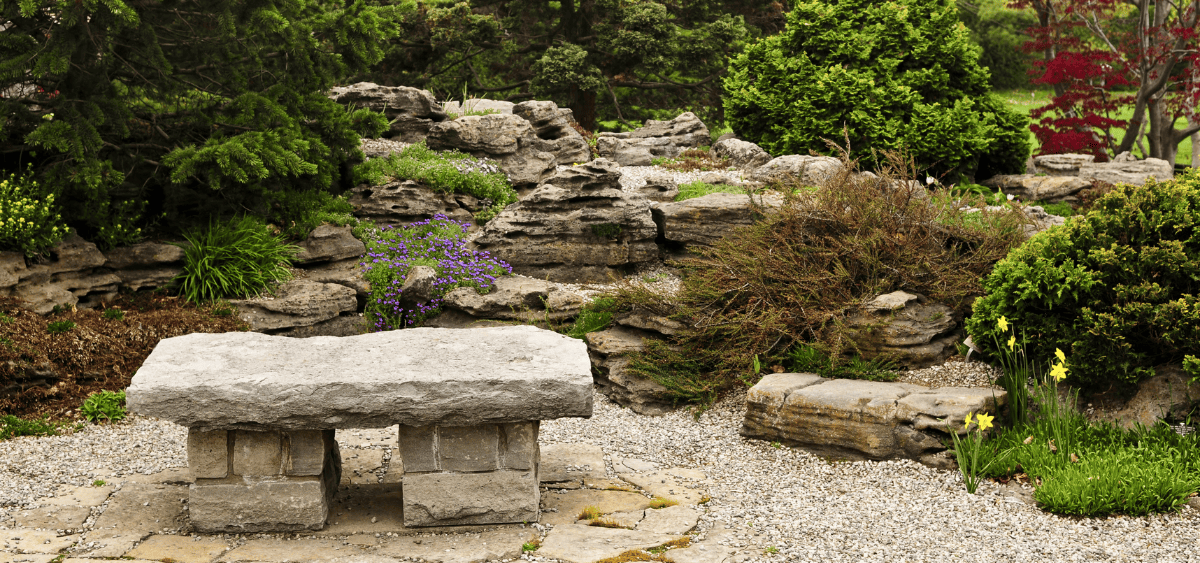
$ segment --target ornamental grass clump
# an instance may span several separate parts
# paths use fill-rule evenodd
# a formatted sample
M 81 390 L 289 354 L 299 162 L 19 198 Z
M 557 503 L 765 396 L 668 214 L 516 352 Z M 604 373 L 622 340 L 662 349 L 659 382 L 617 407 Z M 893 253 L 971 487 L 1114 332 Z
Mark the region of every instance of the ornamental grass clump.
M 488 293 L 497 277 L 512 274 L 511 266 L 487 253 L 465 249 L 465 240 L 470 224 L 457 222 L 440 213 L 430 219 L 399 227 L 389 225 L 377 230 L 364 231 L 367 251 L 363 259 L 364 277 L 370 284 L 371 292 L 365 310 L 374 331 L 392 330 L 406 327 L 438 313 L 444 294 L 459 287 L 470 287 L 481 293 Z M 433 283 L 430 299 L 422 301 L 402 299 L 403 285 L 414 266 L 428 266 L 437 271 L 437 278 Z
M 420 182 L 438 192 L 467 194 L 482 200 L 482 209 L 475 213 L 475 220 L 480 224 L 485 223 L 518 198 L 507 177 L 494 162 L 484 159 L 479 159 L 457 151 L 435 151 L 427 147 L 423 140 L 387 157 L 372 159 L 354 168 L 354 182 L 381 185 L 395 179 L 406 179 Z
M 799 185 L 784 186 L 785 200 L 778 209 L 757 208 L 762 220 L 738 229 L 695 256 L 676 262 L 683 275 L 680 292 L 666 296 L 639 284 L 620 286 L 613 292 L 624 308 L 639 308 L 677 320 L 686 327 L 666 341 L 648 341 L 647 351 L 631 357 L 630 370 L 666 387 L 675 402 L 707 403 L 734 384 L 756 382 L 760 373 L 752 367 L 756 355 L 760 366 L 792 364 L 789 353 L 802 343 L 813 347 L 840 366 L 857 352 L 842 322 L 856 307 L 878 295 L 898 290 L 922 294 L 963 314 L 982 291 L 980 281 L 993 265 L 1023 240 L 1023 215 L 1008 207 L 964 213 L 961 200 L 912 181 L 917 175 L 913 164 L 893 152 L 886 156 L 889 164 L 874 176 L 855 173 L 855 162 L 843 153 L 842 170 L 815 190 Z
M 19 176 L 14 174 L 0 181 L 0 250 L 13 250 L 22 252 L 26 257 L 34 257 L 54 246 L 68 234 L 68 228 L 61 220 L 60 215 L 56 212 L 54 195 L 42 189 L 32 176 Z
M 184 233 L 186 244 L 178 244 L 185 252 L 183 271 L 173 280 L 179 285 L 180 294 L 188 301 L 198 304 L 225 298 L 240 298 L 257 295 L 270 289 L 270 284 L 288 280 L 291 276 L 288 266 L 298 251 L 298 247 L 285 244 L 282 238 L 273 234 L 265 224 L 252 216 L 243 216 L 227 222 L 211 222 L 207 228 Z

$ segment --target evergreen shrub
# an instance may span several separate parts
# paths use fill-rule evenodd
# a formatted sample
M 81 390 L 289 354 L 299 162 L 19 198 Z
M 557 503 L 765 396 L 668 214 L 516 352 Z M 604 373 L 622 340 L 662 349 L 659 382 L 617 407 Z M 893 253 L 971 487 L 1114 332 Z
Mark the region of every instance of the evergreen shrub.
M 988 72 L 978 64 L 979 49 L 959 22 L 954 4 L 948 0 L 896 0 L 885 2 L 862 0 L 799 1 L 788 14 L 784 31 L 756 42 L 731 61 L 724 83 L 726 119 L 741 138 L 756 143 L 771 154 L 836 154 L 826 140 L 847 141 L 870 168 L 880 165 L 880 150 L 907 149 L 922 170 L 937 175 L 971 174 L 984 158 L 989 173 L 1018 171 L 1025 164 L 1016 135 L 1025 135 L 1023 117 L 1003 109 L 989 97 Z
M 1095 388 L 1115 383 L 1132 384 L 1153 375 L 1153 366 L 1169 362 L 1180 362 L 1188 355 L 1200 355 L 1200 184 L 1200 174 L 1194 170 L 1165 183 L 1149 182 L 1143 187 L 1120 185 L 1098 200 L 1087 215 L 1073 218 L 1065 225 L 1039 234 L 999 262 L 983 283 L 986 294 L 974 303 L 973 314 L 965 326 L 982 350 L 996 353 L 997 320 L 1002 317 L 1024 330 L 1015 336 L 1033 358 L 1049 358 L 1058 347 L 1072 358 L 1070 381 Z

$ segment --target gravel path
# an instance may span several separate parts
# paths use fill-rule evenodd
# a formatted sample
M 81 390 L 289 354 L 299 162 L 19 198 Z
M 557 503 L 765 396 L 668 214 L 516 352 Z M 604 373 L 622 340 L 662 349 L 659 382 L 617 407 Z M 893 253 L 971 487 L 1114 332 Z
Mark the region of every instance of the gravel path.
M 707 487 L 712 498 L 701 521 L 699 540 L 716 524 L 736 531 L 719 542 L 760 554 L 773 546 L 779 553 L 753 557 L 757 561 L 1200 561 L 1200 513 L 1186 508 L 1181 513 L 1140 518 L 1075 519 L 1049 515 L 1006 494 L 1008 488 L 986 481 L 975 496 L 966 494 L 958 474 L 931 469 L 912 461 L 852 462 L 829 461 L 800 451 L 743 439 L 738 432 L 744 412 L 744 393 L 731 395 L 697 417 L 683 410 L 661 417 L 645 417 L 615 405 L 597 393 L 595 415 L 590 419 L 566 419 L 544 422 L 540 428 L 543 443 L 586 441 L 603 447 L 609 459 L 628 456 L 662 465 L 698 468 L 709 476 Z M 0 513 L 0 525 L 11 525 L 10 514 L 16 507 L 59 492 L 61 486 L 89 484 L 95 478 L 136 473 L 150 474 L 185 463 L 185 429 L 170 423 L 136 417 L 129 421 L 109 426 L 91 426 L 74 434 L 48 438 L 21 438 L 0 443 Z

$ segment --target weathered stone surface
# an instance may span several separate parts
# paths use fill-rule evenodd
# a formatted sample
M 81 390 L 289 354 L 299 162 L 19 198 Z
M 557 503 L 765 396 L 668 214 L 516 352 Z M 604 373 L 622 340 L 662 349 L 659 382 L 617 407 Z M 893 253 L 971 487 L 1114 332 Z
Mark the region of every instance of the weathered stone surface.
M 534 191 L 506 209 L 484 227 L 473 241 L 474 246 L 508 262 L 517 273 L 558 282 L 579 283 L 604 283 L 634 267 L 658 260 L 657 230 L 651 217 L 648 200 L 622 191 L 619 184 L 620 170 L 616 164 L 602 158 L 586 164 L 563 169 Z
M 1064 225 L 1067 220 L 1063 217 L 1049 214 L 1040 206 L 1025 206 L 1017 208 L 1024 216 L 1021 226 L 1025 239 L 1030 238 L 1038 233 L 1056 226 Z M 1013 212 L 1015 208 L 998 206 L 988 206 L 982 209 L 991 213 L 1004 213 Z M 980 208 L 971 208 L 963 211 L 968 214 L 980 212 Z
M 90 508 L 83 506 L 58 506 L 53 505 L 17 511 L 13 515 L 17 526 L 24 528 L 36 528 L 56 530 L 75 530 L 81 528 L 91 513 Z
M 524 543 L 536 539 L 536 532 L 529 529 L 516 528 L 489 531 L 473 534 L 442 535 L 396 538 L 381 548 L 375 553 L 411 560 L 426 561 L 432 563 L 480 563 L 499 561 L 519 560 L 522 552 L 521 548 Z M 352 563 L 361 563 L 356 560 Z
M 561 321 L 575 317 L 586 301 L 583 295 L 552 282 L 524 276 L 501 276 L 495 280 L 493 288 L 487 294 L 481 294 L 473 288 L 458 288 L 446 294 L 443 299 L 443 306 L 448 309 L 460 311 L 477 319 L 495 319 L 526 322 L 550 320 Z
M 1173 164 L 1165 160 L 1154 158 L 1148 158 L 1144 160 L 1137 160 L 1127 153 L 1122 153 L 1110 162 L 1104 163 L 1085 163 L 1080 166 L 1078 174 L 1079 178 L 1086 180 L 1096 180 L 1113 184 L 1128 184 L 1140 186 L 1145 185 L 1148 179 L 1153 178 L 1160 182 L 1171 180 L 1174 176 Z
M 699 514 L 695 509 L 680 505 L 676 505 L 658 509 L 645 510 L 644 517 L 637 523 L 636 530 L 662 534 L 677 535 L 683 535 L 694 529 L 698 522 Z
M 300 340 L 252 333 L 193 334 L 161 340 L 134 377 L 126 400 L 131 411 L 202 429 L 306 429 L 390 426 L 394 424 L 463 426 L 591 415 L 592 379 L 584 342 L 527 325 L 476 329 L 410 329 L 339 338 L 318 337 Z
M 344 312 L 353 312 L 358 308 L 354 290 L 339 284 L 321 283 L 299 278 L 280 285 L 274 297 L 266 296 L 242 300 L 230 300 L 231 304 L 238 308 L 240 318 L 249 324 L 252 331 L 269 331 L 311 325 L 334 318 Z
M 758 168 L 773 160 L 770 155 L 756 144 L 734 138 L 720 140 L 712 146 L 712 153 L 718 157 L 728 159 L 730 165 L 741 170 L 750 171 Z
M 649 508 L 650 499 L 639 493 L 628 491 L 582 489 L 562 491 L 548 492 L 542 496 L 542 524 L 559 525 L 574 523 L 586 507 L 594 507 L 602 514 L 644 510 Z
M 361 82 L 349 86 L 332 88 L 329 96 L 341 104 L 356 108 L 364 108 L 383 113 L 390 123 L 390 129 L 387 136 L 409 143 L 414 143 L 426 138 L 431 127 L 436 123 L 445 121 L 448 117 L 432 94 L 428 91 L 404 86 L 389 87 L 366 82 Z
M 193 477 L 206 479 L 210 478 L 217 479 L 226 477 L 229 473 L 228 438 L 228 432 L 224 430 L 205 431 L 189 430 L 188 434 L 187 451 L 188 464 Z
M 283 481 L 252 481 L 245 483 L 195 483 L 190 488 L 189 512 L 192 525 L 199 532 L 249 532 L 321 529 L 325 524 L 329 509 L 329 500 L 333 493 L 327 489 L 324 481 L 317 477 L 290 477 Z
M 188 490 L 182 486 L 127 484 L 109 498 L 107 507 L 97 519 L 92 530 L 83 535 L 83 540 L 90 545 L 83 551 L 90 557 L 120 557 L 149 534 L 157 531 L 179 529 L 183 524 Z
M 367 319 L 360 314 L 347 311 L 339 316 L 307 326 L 299 326 L 271 332 L 275 335 L 297 338 L 308 338 L 320 336 L 330 336 L 337 337 L 354 336 L 366 333 L 370 330 Z
M 125 289 L 132 291 L 157 288 L 169 285 L 184 269 L 180 267 L 147 268 L 137 269 L 123 269 L 113 272 L 119 281 L 120 285 Z
M 674 158 L 686 149 L 706 145 L 711 141 L 707 127 L 691 112 L 686 112 L 669 121 L 647 120 L 644 126 L 633 131 L 620 133 L 604 132 L 597 134 L 597 152 L 600 157 L 612 160 L 623 166 L 649 166 L 653 158 Z
M 157 561 L 173 561 L 177 563 L 209 563 L 222 554 L 229 548 L 229 544 L 217 538 L 163 535 L 155 535 L 148 538 L 134 549 L 126 554 L 126 557 Z
M 1074 154 L 1053 154 L 1033 157 L 1033 167 L 1029 170 L 1029 174 L 1044 174 L 1048 176 L 1078 176 L 1082 166 L 1094 161 L 1094 155 Z
M 355 258 L 314 264 L 306 266 L 302 275 L 305 280 L 320 283 L 331 283 L 342 285 L 354 290 L 360 309 L 365 303 L 370 291 L 370 284 L 363 278 L 363 269 L 361 265 L 361 258 Z
M 396 180 L 382 185 L 361 184 L 350 191 L 349 202 L 355 207 L 354 215 L 360 219 L 370 221 L 378 225 L 403 225 L 428 219 L 440 213 L 458 222 L 470 222 L 474 213 L 483 208 L 478 199 L 467 194 L 457 194 L 437 192 L 421 183 L 410 180 Z
M 755 206 L 748 196 L 741 194 L 714 193 L 703 196 L 678 202 L 658 203 L 651 207 L 654 220 L 662 236 L 668 241 L 687 245 L 710 246 L 727 235 L 736 228 L 754 223 L 755 217 Z M 763 196 L 761 204 L 767 207 L 776 207 L 782 204 L 781 200 L 774 196 Z
M 1190 416 L 1195 419 L 1195 410 L 1200 404 L 1200 381 L 1191 382 L 1192 376 L 1182 370 L 1182 366 L 1178 364 L 1169 364 L 1155 368 L 1156 375 L 1139 383 L 1133 396 L 1120 408 L 1102 419 L 1118 423 L 1126 428 L 1132 428 L 1139 424 L 1147 428 L 1153 427 L 1162 419 L 1183 420 Z
M 538 137 L 553 144 L 549 152 L 555 155 L 559 164 L 585 163 L 591 160 L 591 150 L 586 140 L 571 124 L 574 119 L 571 109 L 560 109 L 553 101 L 525 101 L 511 108 L 513 113 L 529 121 Z
M 670 468 L 649 472 L 630 472 L 618 471 L 619 478 L 632 484 L 654 496 L 670 500 L 680 504 L 690 506 L 699 504 L 705 495 L 702 485 L 706 478 L 703 473 L 695 469 L 677 468 Z
M 765 376 L 747 395 L 747 409 L 741 432 L 744 436 L 793 444 L 821 455 L 832 455 L 854 459 L 881 459 L 904 458 L 927 462 L 926 458 L 944 449 L 944 441 L 949 432 L 959 430 L 967 413 L 997 413 L 1006 401 L 1005 391 L 988 388 L 946 388 L 934 389 L 908 384 L 849 380 L 826 380 L 812 374 L 782 373 Z
M 225 562 L 263 562 L 278 563 L 300 561 L 311 562 L 328 561 L 341 557 L 359 558 L 368 556 L 363 549 L 354 545 L 347 545 L 342 539 L 323 539 L 311 538 L 289 539 L 265 538 L 248 538 L 245 543 L 229 551 L 220 561 Z
M 898 291 L 879 296 L 861 308 L 847 315 L 845 321 L 848 337 L 853 341 L 858 353 L 865 359 L 885 358 L 910 369 L 918 369 L 941 363 L 956 352 L 955 344 L 960 338 L 953 310 L 945 305 L 929 301 L 924 296 Z
M 353 485 L 375 484 L 379 483 L 379 473 L 383 465 L 383 450 L 369 449 L 346 448 L 341 450 L 342 466 L 342 476 L 340 481 L 341 485 Z
M 467 112 L 481 112 L 490 111 L 496 113 L 513 114 L 515 104 L 510 101 L 473 98 L 462 101 L 450 100 L 442 103 L 442 109 L 448 114 L 454 114 L 461 116 Z
M 999 189 L 1006 193 L 1020 198 L 1025 201 L 1038 201 L 1057 202 L 1072 198 L 1080 191 L 1091 186 L 1091 181 L 1073 176 L 1041 176 L 1025 174 L 1021 175 L 999 175 L 982 181 L 981 185 Z
M 841 162 L 835 158 L 823 156 L 791 155 L 776 157 L 748 174 L 748 179 L 765 183 L 780 182 L 784 183 L 797 182 L 806 186 L 812 186 L 821 185 L 840 172 L 842 168 Z
M 641 309 L 634 309 L 628 312 L 620 314 L 613 321 L 618 325 L 634 328 L 670 336 L 676 334 L 684 328 L 683 324 L 670 318 Z
M 23 301 L 26 308 L 41 314 L 50 313 L 55 305 L 87 307 L 95 306 L 100 300 L 114 297 L 122 280 L 112 273 L 98 268 L 104 265 L 106 258 L 93 243 L 87 242 L 73 232 L 47 251 L 48 259 L 41 263 L 26 266 L 23 255 L 16 252 L 3 253 L 0 263 L 0 281 L 5 280 L 11 283 L 0 284 L 0 297 L 13 297 Z
M 539 489 L 535 471 L 504 470 L 482 473 L 440 473 L 406 474 L 403 481 L 404 520 L 405 526 L 418 527 L 475 524 L 487 524 L 537 521 L 539 512 Z
M 663 202 L 669 202 L 674 201 L 675 197 L 679 194 L 678 186 L 671 174 L 663 173 L 657 173 L 645 176 L 645 184 L 635 190 L 636 193 L 652 201 Z
M 326 262 L 361 257 L 365 252 L 365 245 L 351 234 L 352 228 L 348 226 L 340 227 L 324 224 L 315 228 L 309 237 L 297 244 L 302 249 L 297 255 L 295 260 L 297 264 L 304 265 L 320 262 Z
M 435 295 L 435 286 L 439 278 L 437 270 L 428 266 L 413 266 L 406 275 L 404 283 L 401 287 L 399 302 L 401 307 L 407 310 L 418 310 L 422 306 L 427 306 Z
M 654 416 L 661 415 L 673 410 L 673 405 L 667 398 L 667 389 L 658 383 L 634 374 L 628 370 L 628 354 L 645 349 L 644 338 L 653 337 L 653 333 L 622 326 L 618 326 L 606 330 L 588 333 L 585 337 L 594 370 L 597 389 L 611 400 L 640 414 Z
M 0 545 L 4 545 L 8 549 L 12 549 L 27 553 L 40 554 L 56 554 L 74 544 L 79 539 L 79 535 L 66 535 L 60 536 L 53 531 L 18 528 L 16 529 L 0 530 Z
M 481 116 L 469 116 L 437 124 L 430 129 L 427 141 L 429 148 L 436 150 L 456 149 L 476 157 L 494 159 L 509 178 L 514 187 L 538 184 L 553 172 L 558 161 L 551 151 L 555 148 L 552 144 L 537 137 L 531 124 L 523 118 L 509 114 L 493 114 Z
M 540 459 L 539 478 L 542 484 L 558 484 L 573 482 L 579 483 L 585 479 L 604 479 L 606 475 L 603 450 L 598 446 L 586 443 L 555 443 L 542 446 Z
M 166 265 L 182 264 L 185 256 L 185 250 L 178 245 L 152 242 L 145 242 L 126 247 L 118 247 L 103 253 L 105 259 L 104 266 L 117 270 L 135 269 L 150 269 Z
M 574 524 L 567 524 L 556 527 L 547 534 L 537 555 L 542 558 L 559 559 L 573 563 L 594 563 L 600 560 L 617 556 L 626 551 L 656 547 L 680 538 L 678 536 L 633 530 L 593 527 Z

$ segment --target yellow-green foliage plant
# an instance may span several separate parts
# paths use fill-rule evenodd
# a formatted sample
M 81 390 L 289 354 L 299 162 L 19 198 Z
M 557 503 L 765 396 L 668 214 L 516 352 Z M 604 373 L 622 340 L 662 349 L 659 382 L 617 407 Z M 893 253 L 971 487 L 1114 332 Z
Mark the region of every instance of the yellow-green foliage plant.
M 54 195 L 44 190 L 29 176 L 19 176 L 14 174 L 0 181 L 0 250 L 20 251 L 27 257 L 33 257 L 56 245 L 68 232 L 68 228 L 55 210 Z
M 1036 358 L 1050 358 L 1060 348 L 1074 361 L 1067 381 L 1093 388 L 1106 388 L 1112 384 L 1132 384 L 1152 376 L 1154 365 L 1183 361 L 1187 355 L 1200 355 L 1200 191 L 1200 173 L 1194 169 L 1173 180 L 1160 183 L 1150 181 L 1143 187 L 1121 185 L 1097 201 L 1091 212 L 1038 235 L 1000 261 L 983 282 L 986 295 L 976 301 L 965 327 L 979 347 L 993 355 L 1008 338 L 996 323 L 1001 317 L 1022 327 L 1015 344 Z

